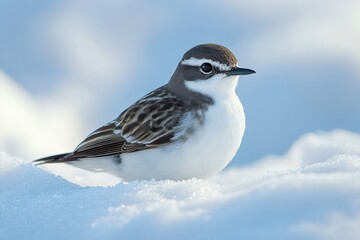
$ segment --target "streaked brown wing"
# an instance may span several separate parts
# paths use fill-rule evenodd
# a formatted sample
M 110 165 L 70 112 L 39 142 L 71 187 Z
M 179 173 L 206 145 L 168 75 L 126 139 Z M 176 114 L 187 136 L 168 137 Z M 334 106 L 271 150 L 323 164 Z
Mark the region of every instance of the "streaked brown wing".
M 91 133 L 75 150 L 74 152 L 63 159 L 63 161 L 68 161 L 75 160 L 79 158 L 87 158 L 107 156 L 133 152 L 165 145 L 171 143 L 174 136 L 176 128 L 184 112 L 184 104 L 172 94 L 159 88 L 138 101 L 126 110 L 115 120 Z

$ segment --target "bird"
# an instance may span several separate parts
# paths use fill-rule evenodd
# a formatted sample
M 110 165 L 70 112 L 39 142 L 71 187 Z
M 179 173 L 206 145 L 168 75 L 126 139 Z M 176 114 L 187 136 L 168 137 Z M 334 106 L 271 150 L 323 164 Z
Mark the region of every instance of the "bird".
M 87 136 L 72 152 L 47 157 L 32 161 L 36 165 L 65 163 L 90 172 L 104 172 L 120 178 L 123 182 L 138 180 L 182 180 L 194 178 L 207 179 L 215 175 L 225 168 L 234 157 L 241 144 L 245 129 L 245 116 L 243 107 L 236 93 L 239 76 L 253 74 L 254 70 L 239 67 L 237 59 L 229 49 L 219 44 L 209 43 L 197 45 L 184 54 L 170 80 L 164 85 L 145 95 L 126 109 L 114 120 L 99 128 Z

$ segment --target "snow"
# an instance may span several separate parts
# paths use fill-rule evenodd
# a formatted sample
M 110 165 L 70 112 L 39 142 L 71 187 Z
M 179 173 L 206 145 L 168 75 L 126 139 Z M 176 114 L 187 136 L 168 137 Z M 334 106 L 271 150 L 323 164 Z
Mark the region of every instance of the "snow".
M 205 239 L 357 239 L 360 234 L 360 158 L 360 134 L 341 130 L 335 130 L 331 132 L 313 133 L 306 134 L 296 141 L 284 156 L 269 156 L 251 165 L 238 168 L 229 168 L 211 180 L 194 179 L 181 181 L 137 181 L 126 183 L 120 183 L 112 187 L 81 187 L 0 151 L 0 239 L 169 239 Z

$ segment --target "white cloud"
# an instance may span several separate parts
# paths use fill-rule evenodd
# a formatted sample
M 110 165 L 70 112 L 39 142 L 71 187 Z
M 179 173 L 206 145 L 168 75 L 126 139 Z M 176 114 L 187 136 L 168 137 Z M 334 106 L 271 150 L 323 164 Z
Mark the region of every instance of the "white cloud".
M 14 168 L 22 164 L 24 164 L 24 161 L 19 158 L 12 156 L 9 155 L 2 151 L 0 151 L 0 174 L 4 172 L 9 171 Z
M 231 10 L 231 16 L 236 17 L 240 14 L 248 16 L 251 25 L 261 22 L 261 28 L 251 30 L 256 33 L 245 49 L 248 54 L 245 59 L 253 59 L 254 62 L 270 67 L 276 64 L 291 61 L 297 62 L 301 59 L 310 60 L 319 55 L 329 58 L 341 58 L 348 59 L 355 67 L 360 65 L 360 47 L 358 43 L 360 40 L 360 17 L 358 13 L 360 10 L 360 2 L 355 0 L 339 1 L 334 0 L 330 1 L 323 0 L 321 1 L 286 1 L 282 0 L 268 1 L 234 1 L 230 0 L 222 3 L 221 6 Z
M 144 4 L 136 7 L 135 13 L 131 9 L 135 7 L 130 1 L 121 3 L 113 2 L 104 3 L 83 1 L 78 2 L 68 1 L 58 3 L 54 8 L 47 9 L 46 13 L 34 20 L 33 29 L 41 29 L 39 36 L 34 36 L 34 42 L 45 43 L 48 51 L 53 53 L 59 59 L 65 70 L 60 84 L 54 89 L 55 95 L 51 91 L 47 98 L 54 98 L 63 103 L 76 106 L 82 111 L 90 115 L 100 111 L 93 110 L 91 106 L 98 107 L 109 101 L 106 96 L 116 93 L 120 94 L 125 93 L 127 88 L 132 82 L 133 78 L 132 74 L 146 61 L 145 50 L 150 39 L 164 26 L 165 22 L 160 22 L 159 19 L 167 19 L 167 15 L 150 5 Z M 139 22 L 139 17 L 149 20 Z
M 70 151 L 86 136 L 87 126 L 96 114 L 96 119 L 102 119 L 97 115 L 104 112 L 105 104 L 111 102 L 108 96 L 125 93 L 132 79 L 131 75 L 138 66 L 146 61 L 144 50 L 148 42 L 164 25 L 166 21 L 162 23 L 159 19 L 167 19 L 167 15 L 163 13 L 151 5 L 144 4 L 137 7 L 135 12 L 128 10 L 135 7 L 130 1 L 121 3 L 113 2 L 106 3 L 82 1 L 84 2 L 61 1 L 52 8 L 46 10 L 43 14 L 34 19 L 30 30 L 38 34 L 31 34 L 32 43 L 36 49 L 52 54 L 63 66 L 64 71 L 60 77 L 61 81 L 55 84 L 52 89 L 43 89 L 40 97 L 33 95 L 4 73 L 0 71 L 0 109 L 1 118 L 0 123 L 0 149 L 29 160 L 47 155 Z M 148 21 L 143 22 L 138 19 L 140 15 L 144 20 L 148 15 Z M 113 8 L 118 9 L 122 13 L 109 10 Z M 114 24 L 118 24 L 119 28 L 113 28 Z M 123 5 L 129 5 L 126 9 Z M 98 11 L 102 9 L 107 11 Z
M 57 151 L 61 152 L 71 148 L 79 136 L 82 129 L 80 122 L 79 116 L 73 109 L 55 102 L 41 102 L 33 97 L 0 70 L 0 88 L 2 92 L 0 95 L 0 124 L 1 128 L 0 135 L 0 145 L 2 149 L 9 152 L 13 152 L 29 161 L 34 157 L 38 157 L 42 154 L 48 154 Z

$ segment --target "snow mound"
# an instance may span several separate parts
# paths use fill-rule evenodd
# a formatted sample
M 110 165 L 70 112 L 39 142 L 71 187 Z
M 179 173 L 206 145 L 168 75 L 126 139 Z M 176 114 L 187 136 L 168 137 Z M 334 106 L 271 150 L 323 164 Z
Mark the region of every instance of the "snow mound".
M 356 239 L 360 234 L 359 222 L 360 216 L 360 135 L 341 130 L 328 133 L 312 133 L 303 135 L 283 157 L 270 156 L 250 166 L 239 168 L 230 168 L 211 180 L 194 179 L 181 181 L 137 181 L 119 184 L 113 187 L 81 187 L 27 164 L 23 164 L 17 160 L 13 164 L 10 156 L 0 153 L 0 236 L 5 239 L 144 239 L 182 239 L 186 238 L 197 239 L 241 239 Z

